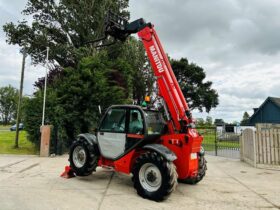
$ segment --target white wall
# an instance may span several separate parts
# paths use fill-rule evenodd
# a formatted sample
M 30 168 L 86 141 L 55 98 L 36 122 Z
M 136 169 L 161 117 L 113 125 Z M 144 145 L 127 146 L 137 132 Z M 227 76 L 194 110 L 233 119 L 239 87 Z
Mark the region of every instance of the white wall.
M 243 130 L 246 130 L 244 129 L 249 128 L 253 130 L 254 131 L 257 129 L 253 126 L 234 126 L 234 133 L 239 134 L 241 134 Z M 222 126 L 217 126 L 217 133 L 223 133 L 224 129 L 224 127 Z

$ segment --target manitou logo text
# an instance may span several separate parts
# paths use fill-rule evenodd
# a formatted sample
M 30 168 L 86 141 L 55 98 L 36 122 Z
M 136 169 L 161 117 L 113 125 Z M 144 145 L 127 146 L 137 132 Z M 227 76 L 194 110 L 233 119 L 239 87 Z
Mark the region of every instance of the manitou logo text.
M 163 72 L 164 70 L 163 66 L 158 55 L 154 45 L 153 45 L 149 47 L 151 53 L 153 57 L 154 61 L 155 62 L 159 73 Z

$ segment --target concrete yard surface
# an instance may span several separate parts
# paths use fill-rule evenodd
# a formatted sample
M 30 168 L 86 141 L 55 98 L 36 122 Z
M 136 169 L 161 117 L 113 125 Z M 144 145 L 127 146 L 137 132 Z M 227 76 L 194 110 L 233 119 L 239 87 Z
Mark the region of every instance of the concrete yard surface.
M 59 178 L 67 162 L 68 156 L 49 158 L 40 158 L 36 156 L 22 156 L 0 155 L 0 210 L 18 209 L 23 210 L 39 210 L 90 209 L 97 210 L 102 209 L 106 210 L 111 209 L 115 210 L 134 209 L 132 210 L 143 209 L 150 210 L 163 209 L 204 209 L 280 209 L 280 171 L 260 169 L 256 169 L 248 165 L 237 160 L 228 159 L 219 157 L 207 156 L 208 166 L 207 175 L 199 184 L 195 185 L 178 184 L 177 188 L 168 199 L 162 202 L 155 202 L 139 197 L 134 189 L 130 176 L 122 174 L 116 173 L 109 169 L 98 168 L 98 171 L 87 177 L 77 177 L 70 179 Z

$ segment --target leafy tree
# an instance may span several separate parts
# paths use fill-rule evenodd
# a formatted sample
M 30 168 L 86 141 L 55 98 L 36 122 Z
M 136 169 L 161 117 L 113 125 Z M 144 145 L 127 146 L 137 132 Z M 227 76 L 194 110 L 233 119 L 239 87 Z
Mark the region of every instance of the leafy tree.
M 53 67 L 55 68 L 50 69 L 47 75 L 47 86 L 49 86 L 53 84 L 55 80 L 59 78 L 62 79 L 63 79 L 63 68 L 58 66 Z M 38 78 L 37 82 L 36 80 L 34 86 L 39 89 L 42 90 L 44 89 L 45 81 L 45 77 L 41 77 L 43 78 Z
M 240 124 L 243 126 L 248 125 L 250 116 L 248 113 L 249 112 L 244 112 L 243 117 L 243 119 L 242 119 Z
M 216 119 L 215 118 L 214 123 L 216 126 L 221 125 L 225 125 L 225 123 L 223 119 Z
M 204 126 L 205 124 L 204 119 L 202 118 L 197 118 L 196 121 L 196 125 L 199 126 Z
M 42 120 L 42 113 L 43 95 L 43 91 L 39 91 L 35 92 L 33 97 L 29 98 L 27 98 L 25 103 L 24 104 L 23 113 L 23 117 L 25 129 L 28 133 L 28 140 L 29 140 L 34 143 L 35 143 L 38 149 L 40 145 L 40 128 Z M 51 88 L 48 88 L 46 98 L 46 104 L 45 117 L 46 123 L 48 123 L 50 118 L 51 114 L 55 115 L 54 110 L 54 106 L 56 99 L 57 101 L 55 94 Z
M 171 59 L 171 64 L 175 75 L 178 81 L 184 95 L 189 105 L 190 109 L 197 109 L 202 112 L 204 107 L 207 113 L 213 108 L 215 108 L 218 104 L 218 94 L 216 90 L 211 88 L 212 82 L 208 81 L 204 81 L 206 74 L 202 68 L 193 63 L 189 64 L 188 60 L 186 58 L 182 58 L 179 60 Z
M 32 26 L 25 21 L 21 21 L 17 24 L 12 23 L 8 23 L 3 27 L 7 35 L 7 42 L 10 44 L 16 44 L 26 48 L 34 63 L 44 63 L 45 59 L 45 53 L 41 53 L 48 45 L 50 49 L 49 61 L 54 65 L 50 71 L 48 80 L 48 85 L 52 83 L 54 78 L 61 75 L 63 68 L 70 66 L 75 68 L 80 60 L 84 57 L 90 56 L 100 51 L 95 49 L 92 45 L 86 43 L 91 40 L 102 37 L 104 32 L 104 18 L 108 10 L 116 12 L 122 16 L 128 18 L 130 13 L 126 10 L 129 0 L 119 0 L 115 1 L 109 0 L 86 0 L 82 1 L 77 4 L 76 1 L 69 1 L 63 0 L 58 2 L 53 0 L 49 1 L 45 0 L 29 0 L 26 7 L 22 13 L 27 16 L 33 16 Z M 132 67 L 132 71 L 128 75 L 133 78 L 131 85 L 134 89 L 129 94 L 140 102 L 147 93 L 151 94 L 153 90 L 153 79 L 142 43 L 131 36 L 126 43 L 119 43 L 106 49 L 111 60 L 126 59 Z M 42 78 L 34 85 L 42 89 L 44 82 L 44 78 Z
M 0 114 L 1 120 L 5 126 L 6 125 L 9 124 L 14 117 L 15 119 L 15 117 L 17 110 L 17 102 L 19 95 L 19 94 L 18 90 L 10 85 L 9 86 L 3 87 L 0 88 Z
M 124 17 L 130 17 L 127 10 L 129 0 L 85 0 L 81 1 L 65 0 L 58 1 L 52 0 L 28 0 L 27 7 L 22 11 L 24 15 L 33 17 L 32 22 L 20 21 L 16 23 L 7 23 L 4 27 L 8 44 L 15 44 L 25 48 L 31 57 L 34 64 L 41 64 L 45 62 L 45 53 L 41 53 L 48 46 L 50 50 L 49 59 L 52 67 L 48 76 L 48 83 L 46 113 L 46 121 L 54 126 L 54 134 L 62 139 L 69 145 L 77 133 L 86 132 L 97 126 L 99 116 L 98 111 L 98 105 L 102 105 L 103 109 L 113 104 L 131 103 L 134 98 L 140 103 L 147 93 L 151 95 L 154 91 L 154 77 L 141 42 L 131 37 L 124 43 L 119 43 L 104 49 L 97 49 L 92 45 L 86 42 L 103 36 L 103 26 L 104 16 L 109 9 L 120 14 Z M 173 60 L 174 71 L 192 109 L 197 108 L 202 111 L 203 106 L 208 111 L 218 104 L 218 95 L 215 90 L 211 89 L 211 82 L 203 82 L 205 75 L 203 69 L 193 64 L 188 64 L 187 60 L 182 59 L 179 61 Z M 35 93 L 33 98 L 29 99 L 26 105 L 24 118 L 31 140 L 39 145 L 39 132 L 37 128 L 40 126 L 43 88 L 45 78 L 40 78 L 35 85 L 38 89 Z M 110 41 L 106 39 L 103 43 Z
M 140 104 L 144 99 L 145 95 L 151 95 L 154 91 L 154 85 L 155 79 L 148 59 L 145 55 L 145 50 L 141 41 L 137 40 L 133 37 L 129 37 L 125 43 L 118 43 L 108 48 L 108 56 L 112 62 L 119 59 L 125 60 L 132 68 L 130 74 L 132 81 L 132 98 Z
M 62 138 L 67 148 L 73 141 L 77 134 L 82 133 L 89 132 L 96 128 L 100 117 L 98 106 L 100 105 L 103 110 L 113 104 L 119 104 L 130 103 L 131 100 L 127 91 L 131 82 L 125 73 L 131 71 L 131 66 L 123 60 L 116 62 L 111 62 L 108 58 L 106 54 L 99 54 L 97 55 L 83 58 L 75 69 L 71 67 L 65 68 L 63 72 L 63 80 L 59 77 L 54 78 L 54 82 L 47 88 L 46 113 L 46 123 L 53 125 L 54 134 L 61 142 Z M 43 94 L 43 90 L 38 90 L 33 98 L 29 99 L 28 104 L 25 109 L 25 117 L 26 130 L 28 131 L 30 140 L 38 146 L 40 137 L 39 128 L 41 124 Z M 115 76 L 114 81 L 110 76 Z
M 131 37 L 125 44 L 118 44 L 107 49 L 97 49 L 86 42 L 103 36 L 104 19 L 106 12 L 110 9 L 124 17 L 129 17 L 129 13 L 125 10 L 128 6 L 128 0 L 119 0 L 115 1 L 109 0 L 85 0 L 81 2 L 61 0 L 63 1 L 29 0 L 23 14 L 34 17 L 31 24 L 21 20 L 17 24 L 9 23 L 4 26 L 8 44 L 16 44 L 26 49 L 34 64 L 45 63 L 45 53 L 41 53 L 48 45 L 50 49 L 49 59 L 52 67 L 48 76 L 48 80 L 46 120 L 53 124 L 55 129 L 59 127 L 59 135 L 67 140 L 72 139 L 78 132 L 88 132 L 98 120 L 98 104 L 105 108 L 112 104 L 132 103 L 132 97 L 143 98 L 146 90 L 145 82 L 150 82 L 148 78 L 144 79 L 142 72 L 143 66 L 148 66 L 142 43 Z M 29 132 L 31 141 L 38 143 L 39 135 L 37 128 L 41 121 L 42 94 L 45 78 L 40 78 L 35 84 L 38 89 L 33 98 L 29 99 L 25 111 L 26 128 Z
M 8 23 L 3 27 L 8 39 L 6 40 L 10 44 L 16 44 L 25 48 L 35 64 L 40 63 L 44 63 L 45 59 L 45 55 L 41 53 L 48 45 L 50 48 L 50 52 L 49 59 L 51 63 L 64 67 L 77 65 L 79 61 L 82 57 L 92 55 L 95 51 L 94 47 L 87 45 L 87 42 L 94 39 L 99 38 L 103 35 L 104 23 L 105 15 L 109 9 L 120 14 L 124 17 L 128 17 L 129 13 L 125 10 L 128 6 L 128 0 L 84 0 L 79 2 L 72 0 L 63 0 L 59 1 L 51 0 L 28 0 L 27 6 L 22 13 L 27 16 L 32 16 L 33 19 L 31 24 L 24 20 L 18 22 L 17 24 L 13 23 Z
M 64 112 L 62 119 L 63 125 L 66 129 L 67 136 L 73 139 L 78 133 L 89 132 L 91 128 L 96 127 L 99 118 L 98 109 L 99 104 L 104 109 L 113 104 L 120 104 L 127 103 L 129 99 L 129 95 L 127 90 L 131 81 L 126 76 L 126 72 L 130 71 L 129 66 L 123 61 L 112 63 L 106 59 L 106 56 L 96 56 L 94 57 L 89 57 L 82 59 L 76 70 L 70 68 L 66 68 L 64 74 L 64 81 L 58 81 L 54 86 L 57 90 L 58 103 L 57 106 L 61 107 Z M 114 79 L 110 78 L 114 75 Z
M 208 126 L 212 126 L 213 125 L 213 121 L 212 117 L 208 116 L 207 115 L 205 122 L 206 125 Z

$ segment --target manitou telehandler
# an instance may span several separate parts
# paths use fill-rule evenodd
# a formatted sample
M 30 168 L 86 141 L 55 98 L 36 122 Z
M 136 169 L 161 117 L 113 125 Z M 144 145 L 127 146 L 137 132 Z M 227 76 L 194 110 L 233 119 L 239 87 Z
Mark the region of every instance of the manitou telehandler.
M 125 41 L 128 36 L 134 33 L 137 33 L 145 48 L 157 81 L 158 89 L 158 96 L 161 100 L 160 101 L 159 109 L 145 108 L 135 105 L 114 105 L 108 108 L 101 120 L 97 129 L 95 135 L 88 133 L 80 134 L 74 142 L 71 147 L 69 155 L 70 166 L 76 176 L 89 176 L 98 166 L 105 167 L 112 167 L 115 171 L 127 174 L 132 174 L 132 179 L 134 187 L 139 195 L 145 198 L 158 201 L 165 199 L 175 188 L 177 184 L 177 180 L 185 183 L 196 184 L 204 177 L 206 169 L 206 162 L 204 156 L 204 151 L 201 145 L 203 138 L 194 127 L 194 123 L 188 106 L 155 30 L 151 23 L 146 23 L 143 19 L 139 19 L 130 23 L 126 20 L 110 12 L 105 23 L 105 37 L 109 36 L 121 41 Z

